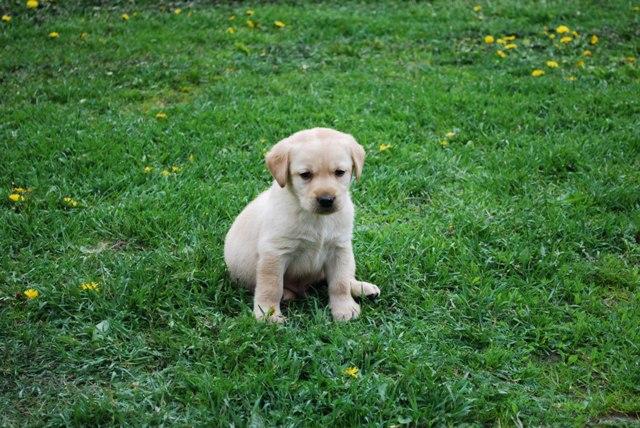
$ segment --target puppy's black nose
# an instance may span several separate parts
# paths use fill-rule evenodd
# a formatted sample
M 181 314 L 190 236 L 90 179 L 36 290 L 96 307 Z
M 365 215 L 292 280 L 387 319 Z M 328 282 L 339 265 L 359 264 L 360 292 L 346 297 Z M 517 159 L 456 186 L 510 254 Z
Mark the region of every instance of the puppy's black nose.
M 336 197 L 332 196 L 319 196 L 321 197 L 317 197 L 317 201 L 321 207 L 326 208 L 331 208 Z

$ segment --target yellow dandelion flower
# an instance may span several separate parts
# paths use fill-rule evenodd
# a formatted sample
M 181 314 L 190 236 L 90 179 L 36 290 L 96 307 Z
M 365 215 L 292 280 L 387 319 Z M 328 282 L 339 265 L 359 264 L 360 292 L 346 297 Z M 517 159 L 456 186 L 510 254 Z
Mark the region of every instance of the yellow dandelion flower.
M 511 43 L 508 44 L 504 46 L 506 47 L 504 48 L 509 49 L 513 49 L 517 48 L 517 44 Z
M 564 25 L 560 25 L 556 28 L 556 32 L 559 34 L 562 34 L 567 33 L 571 30 L 566 26 Z
M 389 150 L 392 146 L 391 144 L 381 144 L 379 147 L 379 151 L 382 152 Z
M 505 39 L 503 38 L 498 38 L 496 41 L 497 44 L 503 45 L 507 43 Z
M 68 206 L 69 207 L 77 207 L 79 204 L 79 202 L 70 197 L 64 197 L 63 200 L 64 204 Z
M 171 174 L 169 170 L 165 169 L 161 172 L 161 173 L 162 176 L 166 177 L 170 175 Z
M 87 283 L 83 283 L 79 286 L 81 290 L 86 291 L 99 291 L 99 284 L 96 282 L 85 282 Z
M 147 174 L 152 172 L 154 168 L 151 166 L 146 166 L 143 168 L 143 172 Z
M 174 10 L 174 14 L 177 15 L 181 14 L 182 13 L 182 9 L 181 8 L 177 8 Z
M 491 35 L 486 35 L 483 40 L 484 40 L 484 43 L 489 44 L 493 44 L 495 40 L 493 36 Z
M 246 24 L 248 28 L 254 29 L 256 26 L 256 22 L 251 19 L 247 19 L 249 20 L 246 20 Z
M 438 143 L 442 146 L 441 147 L 445 148 L 449 146 L 449 141 L 445 139 L 446 140 L 442 140 Z
M 39 291 L 35 289 L 31 288 L 29 289 L 28 289 L 23 292 L 24 296 L 28 299 L 34 299 L 38 297 L 39 295 Z
M 587 50 L 583 51 L 582 55 L 586 57 L 590 57 L 592 56 L 592 52 L 590 50 Z
M 501 58 L 506 58 L 507 56 L 507 55 L 504 51 L 500 50 L 499 49 L 496 53 L 496 55 L 500 57 Z
M 24 201 L 25 197 L 17 193 L 13 193 L 8 196 L 9 197 L 7 198 L 13 202 L 19 202 Z
M 181 172 L 182 167 L 176 166 L 175 165 L 171 167 L 171 172 L 176 173 Z
M 245 13 L 246 13 L 247 16 L 253 16 L 255 14 L 254 10 L 250 9 L 247 9 Z
M 2 21 L 7 23 L 11 22 L 12 18 L 10 15 L 3 15 L 1 19 L 2 19 Z
M 558 62 L 557 62 L 553 60 L 547 60 L 546 63 L 547 67 L 552 68 L 557 68 L 559 66 Z
M 26 7 L 29 9 L 35 9 L 39 6 L 39 2 L 36 0 L 28 0 L 26 3 Z
M 573 39 L 572 37 L 568 36 L 564 36 L 560 39 L 561 43 L 566 44 L 570 43 Z
M 515 35 L 510 35 L 512 36 L 504 36 L 504 40 L 507 42 L 513 41 L 517 38 L 516 37 Z
M 227 33 L 232 34 L 236 33 L 236 29 L 233 27 L 228 27 L 226 31 Z
M 636 63 L 637 60 L 636 57 L 631 56 L 627 56 L 626 58 L 625 56 L 625 62 L 629 64 L 633 64 Z
M 125 13 L 121 15 L 121 19 L 125 21 L 128 21 L 130 17 L 129 16 L 127 13 Z
M 284 28 L 286 24 L 282 21 L 277 20 L 275 21 L 274 22 L 274 26 L 276 26 L 278 28 Z
M 483 8 L 479 5 L 475 5 L 473 8 L 474 11 L 476 12 L 480 12 L 482 9 Z
M 235 46 L 238 50 L 248 55 L 250 52 L 250 50 L 245 44 L 241 43 L 236 43 Z M 231 71 L 237 71 L 234 69 L 227 69 Z
M 55 32 L 50 32 L 48 35 L 50 38 L 55 39 L 59 38 L 59 33 L 54 31 Z
M 596 35 L 592 35 L 590 39 L 590 43 L 591 45 L 595 45 L 598 44 L 599 40 L 599 37 Z
M 571 34 L 575 37 L 579 37 L 579 33 L 578 32 L 574 30 L 574 31 L 571 32 Z
M 539 77 L 544 75 L 546 73 L 543 70 L 539 69 L 535 69 L 531 72 L 531 76 L 535 77 Z
M 163 120 L 167 119 L 167 114 L 164 112 L 159 112 L 154 116 L 159 120 Z
M 576 66 L 579 68 L 584 68 L 585 66 L 585 62 L 583 60 L 579 60 L 576 62 Z
M 454 131 L 450 131 L 445 134 L 446 138 L 450 139 L 455 137 L 456 136 L 456 132 Z
M 343 372 L 344 375 L 349 377 L 356 378 L 358 377 L 359 373 L 359 369 L 356 367 L 347 367 Z
M 31 189 L 27 188 L 17 187 L 15 187 L 12 189 L 13 193 L 26 193 L 31 192 Z

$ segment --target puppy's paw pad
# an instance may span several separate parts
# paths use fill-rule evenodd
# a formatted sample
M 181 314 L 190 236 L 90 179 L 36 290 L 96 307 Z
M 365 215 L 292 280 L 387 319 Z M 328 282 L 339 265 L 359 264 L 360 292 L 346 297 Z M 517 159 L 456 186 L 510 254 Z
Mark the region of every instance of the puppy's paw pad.
M 359 304 L 352 299 L 346 300 L 337 302 L 332 304 L 331 309 L 332 314 L 335 321 L 348 321 L 357 318 L 360 314 L 361 309 Z

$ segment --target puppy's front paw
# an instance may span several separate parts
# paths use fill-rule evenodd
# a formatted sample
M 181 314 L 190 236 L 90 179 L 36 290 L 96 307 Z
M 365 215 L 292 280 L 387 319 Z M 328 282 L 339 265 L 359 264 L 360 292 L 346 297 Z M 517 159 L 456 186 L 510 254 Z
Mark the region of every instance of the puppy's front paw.
M 376 298 L 380 295 L 380 291 L 379 287 L 373 284 L 365 282 L 359 281 L 351 281 L 351 293 L 353 297 L 363 297 Z
M 354 301 L 352 297 L 349 296 L 344 298 L 338 299 L 331 301 L 331 310 L 333 317 L 335 321 L 348 321 L 354 319 L 358 317 L 360 313 L 360 305 Z
M 281 314 L 275 314 L 268 317 L 264 317 L 259 320 L 277 324 L 282 324 L 286 322 L 286 317 Z
M 286 317 L 284 317 L 278 308 L 272 307 L 266 310 L 264 310 L 259 306 L 254 309 L 254 315 L 258 321 L 262 321 L 276 323 L 283 323 L 286 321 Z

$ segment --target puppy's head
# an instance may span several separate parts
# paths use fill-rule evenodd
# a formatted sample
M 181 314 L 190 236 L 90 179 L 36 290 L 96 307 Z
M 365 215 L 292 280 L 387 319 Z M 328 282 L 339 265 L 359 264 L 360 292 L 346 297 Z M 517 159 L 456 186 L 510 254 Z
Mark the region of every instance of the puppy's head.
M 303 209 L 318 214 L 331 214 L 341 209 L 348 197 L 348 190 L 352 177 L 359 178 L 364 164 L 365 151 L 351 135 L 326 128 L 315 128 L 298 132 L 276 144 L 266 155 L 267 166 L 280 187 L 287 187 L 296 197 Z

